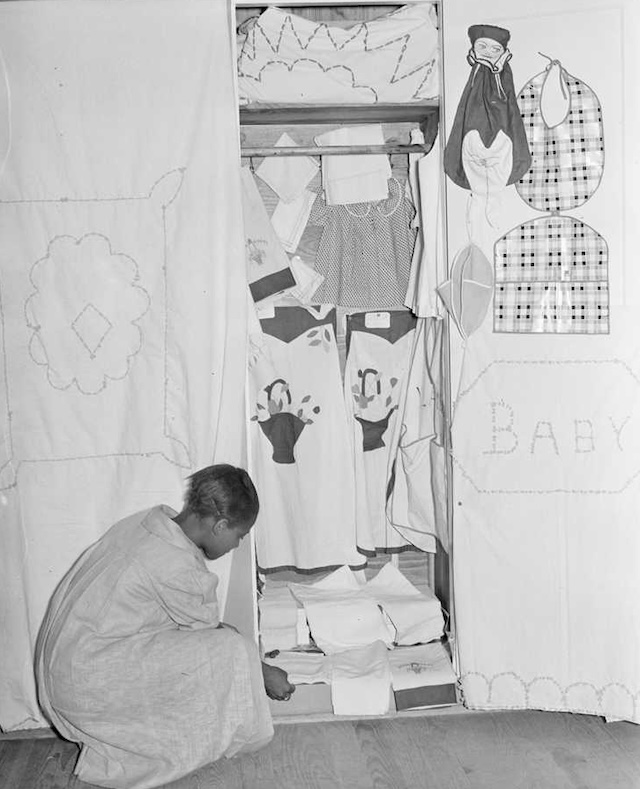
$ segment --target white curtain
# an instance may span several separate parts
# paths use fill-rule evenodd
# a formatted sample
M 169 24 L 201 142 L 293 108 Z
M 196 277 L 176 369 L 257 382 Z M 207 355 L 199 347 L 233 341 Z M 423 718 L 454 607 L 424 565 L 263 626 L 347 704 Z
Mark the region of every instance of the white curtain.
M 640 483 L 640 375 L 639 330 L 640 280 L 637 256 L 640 228 L 636 218 L 638 167 L 635 136 L 640 110 L 637 94 L 639 9 L 635 0 L 598 0 L 584 8 L 568 0 L 530 0 L 518 4 L 517 15 L 510 0 L 481 0 L 475 4 L 456 0 L 446 3 L 444 23 L 449 124 L 469 72 L 467 26 L 476 23 L 492 23 L 510 29 L 516 93 L 549 62 L 538 53 L 561 60 L 566 70 L 596 91 L 602 105 L 605 159 L 603 180 L 587 201 L 573 210 L 561 211 L 594 228 L 607 242 L 610 325 L 608 334 L 519 332 L 499 334 L 492 330 L 496 298 L 481 329 L 453 351 L 455 410 L 453 429 L 454 510 L 453 537 L 455 607 L 462 690 L 467 706 L 484 709 L 525 708 L 581 712 L 640 722 Z M 502 197 L 501 205 L 483 229 L 483 249 L 498 273 L 502 260 L 494 257 L 494 242 L 517 225 L 548 215 L 530 209 L 511 186 Z M 468 193 L 448 182 L 449 258 L 465 243 Z M 528 266 L 541 260 L 524 239 L 520 248 Z M 582 240 L 563 237 L 567 249 L 581 249 Z M 520 283 L 526 301 L 526 271 Z M 571 298 L 580 302 L 579 287 Z
M 213 461 L 244 462 L 244 400 L 246 295 L 240 197 L 237 105 L 229 3 L 206 0 L 38 2 L 0 4 L 0 43 L 6 75 L 1 95 L 0 163 L 9 146 L 0 188 L 0 720 L 4 730 L 44 725 L 36 702 L 31 651 L 51 591 L 78 555 L 120 517 L 160 502 L 180 508 L 186 475 Z M 223 596 L 229 573 L 228 562 L 221 567 Z

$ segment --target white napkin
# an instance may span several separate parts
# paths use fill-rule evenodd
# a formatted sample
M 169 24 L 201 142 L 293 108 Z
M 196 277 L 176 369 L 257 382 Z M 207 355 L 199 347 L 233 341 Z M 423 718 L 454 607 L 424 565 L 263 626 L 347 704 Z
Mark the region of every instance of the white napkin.
M 433 593 L 429 595 L 419 591 L 392 563 L 387 563 L 372 580 L 365 585 L 364 589 L 380 606 L 396 628 L 395 642 L 399 645 L 409 645 L 428 642 L 441 637 L 444 629 L 444 619 L 440 603 Z
M 322 176 L 326 205 L 341 205 L 384 200 L 389 197 L 388 180 L 391 176 L 391 168 L 388 156 L 383 154 L 344 156 L 335 156 L 325 155 L 322 160 Z M 385 143 L 382 126 L 378 124 L 365 126 L 345 127 L 315 137 L 316 144 L 321 146 L 366 145 L 381 145 Z
M 312 297 L 324 280 L 324 276 L 305 263 L 299 256 L 294 256 L 290 261 L 290 266 L 296 281 L 296 286 L 289 291 L 290 295 L 296 298 L 303 304 L 307 304 L 311 303 Z
M 296 251 L 303 233 L 305 229 L 314 203 L 317 197 L 317 193 L 304 189 L 300 195 L 291 202 L 279 201 L 271 216 L 271 223 L 285 250 L 292 254 Z
M 454 671 L 448 654 L 444 646 L 440 641 L 434 643 L 408 647 L 400 647 L 388 653 L 393 689 L 400 690 L 418 687 L 439 685 L 456 683 L 457 677 Z
M 331 690 L 333 710 L 336 715 L 376 715 L 385 714 L 389 709 L 391 690 L 391 674 L 387 647 L 381 640 L 369 645 L 343 652 L 331 656 Z
M 361 588 L 349 567 L 344 566 L 317 583 L 312 585 L 290 584 L 289 588 L 304 607 L 308 623 L 315 642 L 320 649 L 328 655 L 357 647 L 368 645 L 379 640 L 391 648 L 395 634 L 387 625 L 380 609 L 374 600 Z
M 278 156 L 274 157 L 266 157 L 256 170 L 256 174 L 286 203 L 294 201 L 299 198 L 316 175 L 319 168 L 318 162 L 314 158 L 301 156 Z M 296 143 L 287 133 L 283 133 L 276 143 L 276 147 L 297 147 Z

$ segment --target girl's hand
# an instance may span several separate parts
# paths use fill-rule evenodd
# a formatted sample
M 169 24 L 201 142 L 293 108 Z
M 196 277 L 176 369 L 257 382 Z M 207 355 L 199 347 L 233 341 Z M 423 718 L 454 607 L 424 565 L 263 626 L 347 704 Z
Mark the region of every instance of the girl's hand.
M 288 701 L 295 690 L 295 686 L 288 681 L 287 673 L 281 668 L 263 662 L 262 665 L 263 678 L 266 692 L 269 697 L 276 700 L 281 700 Z

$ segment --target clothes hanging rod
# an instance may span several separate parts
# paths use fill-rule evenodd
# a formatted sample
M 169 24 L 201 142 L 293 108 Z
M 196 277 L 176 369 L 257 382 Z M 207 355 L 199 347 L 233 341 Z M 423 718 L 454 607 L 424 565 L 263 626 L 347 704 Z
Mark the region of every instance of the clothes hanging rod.
M 386 145 L 362 145 L 340 146 L 298 146 L 292 147 L 288 146 L 266 147 L 241 147 L 241 157 L 267 157 L 344 155 L 401 154 L 426 154 L 431 150 L 431 145 L 413 144 L 388 144 Z

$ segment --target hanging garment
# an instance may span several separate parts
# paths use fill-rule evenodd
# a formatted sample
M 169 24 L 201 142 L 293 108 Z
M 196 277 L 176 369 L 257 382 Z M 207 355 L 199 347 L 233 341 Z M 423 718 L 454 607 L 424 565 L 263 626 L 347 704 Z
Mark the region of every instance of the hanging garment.
M 600 184 L 604 167 L 604 139 L 601 107 L 597 96 L 589 86 L 566 71 L 558 61 L 552 61 L 545 70 L 531 79 L 520 91 L 518 102 L 532 156 L 531 167 L 516 185 L 517 193 L 533 208 L 540 211 L 557 211 L 574 209 L 585 203 L 594 193 Z M 567 114 L 561 122 L 552 126 L 547 125 L 542 106 L 545 91 L 551 79 L 559 79 L 561 88 L 568 101 Z
M 262 505 L 255 529 L 258 564 L 262 568 L 292 567 L 306 569 L 347 564 L 362 565 L 362 558 L 355 549 L 355 523 L 353 497 L 353 471 L 335 335 L 335 310 L 326 305 L 322 307 L 275 307 L 271 318 L 260 320 L 262 334 L 257 340 L 250 369 L 250 407 L 253 423 L 251 434 L 251 469 L 257 484 Z
M 494 331 L 513 333 L 549 333 L 606 334 L 609 330 L 608 248 L 605 239 L 589 226 L 572 217 L 556 215 L 532 220 L 514 228 L 495 243 L 495 266 Z
M 171 519 L 178 513 L 163 505 L 129 517 L 118 523 L 80 558 L 55 592 L 40 631 L 35 662 L 41 704 L 60 735 L 83 746 L 75 772 L 84 782 L 121 789 L 142 789 L 166 784 L 214 760 L 256 748 L 268 742 L 273 733 L 256 645 L 231 629 L 221 628 L 216 597 L 217 577 L 207 569 L 203 554 Z
M 452 265 L 450 278 L 438 287 L 438 293 L 455 323 L 462 337 L 466 340 L 482 323 L 488 310 L 493 293 L 493 271 L 490 263 L 480 248 L 471 243 L 458 252 Z
M 443 243 L 441 153 L 440 135 L 438 135 L 430 152 L 426 155 L 409 154 L 409 182 L 414 205 L 416 209 L 416 216 L 413 223 L 417 230 L 406 296 L 404 304 L 419 318 L 441 315 L 440 304 L 436 291 L 436 286 L 445 279 L 447 269 Z M 411 131 L 411 143 L 424 144 L 424 134 L 418 129 Z
M 389 180 L 389 198 L 376 203 L 366 203 L 343 206 L 328 206 L 319 195 L 310 215 L 310 223 L 323 226 L 315 267 L 326 278 L 316 295 L 317 300 L 346 307 L 375 308 L 397 308 L 403 305 L 406 294 L 415 234 L 411 227 L 414 209 L 399 182 L 393 178 Z
M 250 102 L 351 104 L 381 102 L 407 102 L 437 97 L 439 93 L 439 60 L 437 22 L 434 6 L 428 2 L 405 7 L 370 21 L 356 23 L 347 29 L 309 20 L 273 7 L 268 9 L 249 25 L 245 25 L 244 36 L 238 47 L 238 82 L 241 101 Z
M 257 302 L 295 286 L 296 282 L 289 265 L 289 261 L 271 223 L 259 193 L 252 173 L 248 167 L 242 167 L 241 172 L 243 207 L 243 218 L 245 238 L 247 267 L 250 289 L 253 299 Z
M 417 318 L 407 311 L 386 312 L 355 313 L 347 317 L 347 355 L 344 379 L 345 399 L 350 416 L 355 472 L 358 548 L 366 552 L 397 548 L 408 543 L 386 522 L 386 496 L 390 458 L 389 438 L 394 432 L 401 392 L 408 371 Z
M 449 543 L 446 522 L 446 512 L 444 435 L 442 425 L 442 321 L 437 319 L 420 319 L 417 323 L 414 342 L 410 353 L 409 374 L 405 377 L 399 399 L 399 414 L 389 438 L 389 460 L 386 509 L 387 519 L 403 538 L 421 550 L 436 552 L 436 537 L 447 550 Z
M 447 175 L 460 187 L 483 193 L 495 192 L 516 181 L 529 169 L 531 159 L 520 112 L 517 104 L 509 60 L 513 57 L 506 47 L 510 36 L 507 30 L 490 25 L 473 25 L 468 31 L 472 46 L 466 58 L 472 68 L 458 106 L 444 154 L 444 168 Z M 475 44 L 478 38 L 488 38 L 499 42 L 504 51 L 499 59 L 492 61 L 475 53 Z
M 372 155 L 342 155 L 338 156 L 324 155 L 322 161 L 322 182 L 326 205 L 343 205 L 384 200 L 389 196 L 388 180 L 392 174 L 389 158 L 385 153 Z M 385 145 L 385 141 L 382 124 L 364 126 L 344 127 L 315 136 L 315 144 L 323 146 Z

